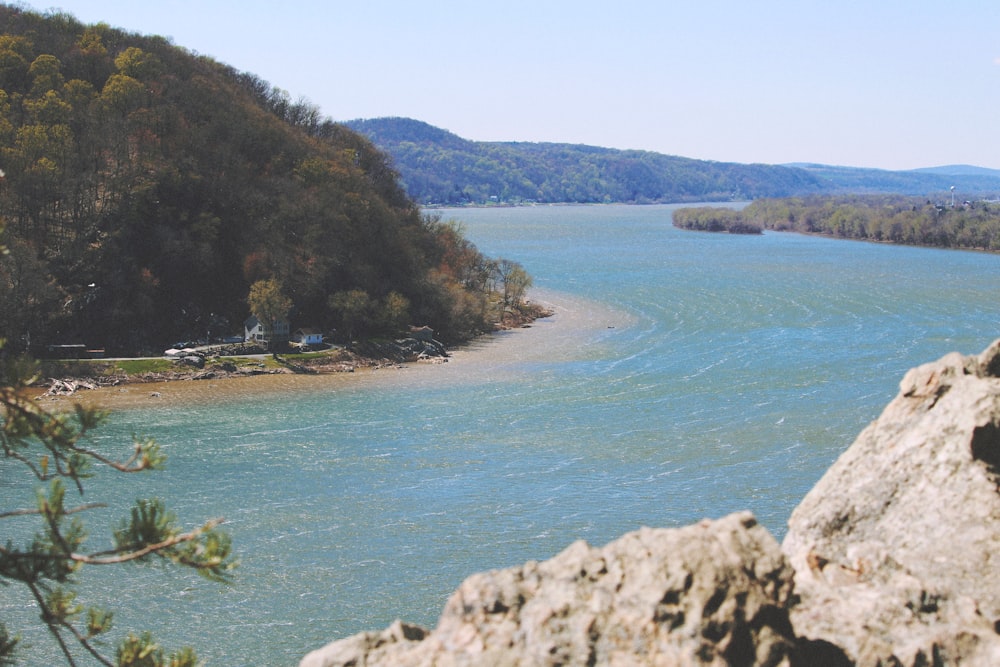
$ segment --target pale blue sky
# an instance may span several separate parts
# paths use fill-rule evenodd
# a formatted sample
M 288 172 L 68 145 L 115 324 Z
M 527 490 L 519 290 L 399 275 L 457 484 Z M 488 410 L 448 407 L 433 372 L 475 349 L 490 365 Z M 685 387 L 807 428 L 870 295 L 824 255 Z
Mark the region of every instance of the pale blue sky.
M 24 5 L 40 11 L 59 8 L 87 23 L 102 22 L 134 32 L 167 36 L 177 45 L 256 74 L 296 98 L 305 97 L 334 120 L 391 116 L 413 117 L 475 140 L 553 141 L 650 150 L 700 159 L 767 163 L 806 162 L 897 169 L 962 163 L 1000 169 L 1000 3 L 995 0 L 822 0 L 608 0 L 442 1 L 432 0 L 32 0 Z

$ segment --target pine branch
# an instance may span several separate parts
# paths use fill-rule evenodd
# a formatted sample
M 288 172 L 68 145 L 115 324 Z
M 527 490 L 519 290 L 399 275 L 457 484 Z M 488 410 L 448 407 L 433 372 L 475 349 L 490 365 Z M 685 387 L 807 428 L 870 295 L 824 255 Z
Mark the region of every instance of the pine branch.
M 88 503 L 64 511 L 64 514 L 69 515 L 88 510 L 108 507 L 107 503 Z M 35 515 L 39 515 L 43 513 L 37 509 L 23 509 L 21 510 L 14 510 L 0 513 L 0 519 L 16 516 Z
M 70 554 L 69 557 L 73 560 L 84 564 L 103 565 L 128 562 L 141 559 L 152 554 L 167 550 L 180 544 L 193 541 L 225 522 L 223 518 L 218 518 L 209 521 L 200 528 L 169 538 L 157 543 L 147 545 L 141 548 L 132 550 L 120 548 L 96 553 L 90 555 Z

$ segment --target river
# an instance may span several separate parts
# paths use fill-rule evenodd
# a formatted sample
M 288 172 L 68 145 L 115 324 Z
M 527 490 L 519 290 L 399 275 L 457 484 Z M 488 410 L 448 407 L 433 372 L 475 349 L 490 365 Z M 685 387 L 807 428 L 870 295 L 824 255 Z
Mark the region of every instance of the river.
M 138 477 L 100 475 L 88 488 L 87 501 L 109 500 L 117 506 L 87 517 L 96 549 L 106 524 L 137 496 L 160 495 L 189 524 L 224 515 L 243 563 L 228 588 L 142 566 L 87 581 L 86 598 L 115 606 L 118 629 L 149 628 L 169 646 L 193 644 L 210 665 L 295 665 L 303 654 L 335 638 L 385 627 L 397 618 L 433 627 L 447 596 L 470 573 L 553 556 L 578 538 L 600 545 L 642 525 L 675 526 L 748 508 L 780 539 L 792 507 L 893 396 L 905 370 L 953 351 L 979 352 L 999 335 L 1000 255 L 891 246 L 779 233 L 756 236 L 714 235 L 673 229 L 671 206 L 549 206 L 439 211 L 463 222 L 468 236 L 485 253 L 521 262 L 535 279 L 533 298 L 552 304 L 556 314 L 528 328 L 477 341 L 445 364 L 336 377 L 267 379 L 235 385 L 201 385 L 189 399 L 122 409 L 95 437 L 95 445 L 116 452 L 135 432 L 157 437 L 170 458 L 166 472 Z M 4 617 L 17 628 L 31 627 L 32 607 L 21 590 L 0 589 Z M 28 633 L 34 648 L 25 664 L 45 664 L 54 656 L 50 639 Z M 4 507 L 25 495 L 24 487 L 5 478 Z

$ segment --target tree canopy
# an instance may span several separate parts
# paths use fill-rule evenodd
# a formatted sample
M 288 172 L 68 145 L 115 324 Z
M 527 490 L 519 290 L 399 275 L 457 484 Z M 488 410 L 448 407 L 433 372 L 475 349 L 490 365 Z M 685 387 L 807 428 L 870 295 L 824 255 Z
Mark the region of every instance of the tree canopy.
M 130 474 L 160 469 L 166 460 L 154 440 L 138 439 L 121 459 L 87 443 L 87 436 L 107 418 L 103 411 L 77 406 L 66 412 L 48 412 L 27 392 L 34 372 L 18 353 L 77 341 L 116 353 L 160 351 L 168 342 L 220 327 L 237 327 L 249 311 L 270 321 L 287 315 L 302 326 L 347 327 L 351 334 L 393 333 L 411 322 L 432 327 L 443 342 L 458 341 L 490 328 L 521 298 L 531 279 L 517 262 L 489 260 L 464 237 L 460 225 L 422 214 L 399 185 L 388 158 L 364 138 L 321 116 L 316 108 L 249 74 L 179 48 L 162 38 L 130 34 L 103 24 L 88 26 L 63 13 L 40 14 L 0 4 L 0 334 L 0 452 L 8 465 L 4 482 L 18 490 L 15 472 L 41 487 L 25 506 L 0 508 L 6 538 L 0 548 L 0 585 L 24 587 L 68 665 L 84 660 L 122 667 L 193 667 L 198 657 L 189 647 L 167 653 L 149 633 L 130 633 L 107 655 L 113 612 L 77 600 L 80 581 L 92 569 L 158 561 L 189 569 L 213 581 L 226 582 L 236 563 L 219 519 L 187 530 L 159 499 L 139 499 L 108 536 L 107 544 L 89 547 L 83 517 L 100 503 L 74 501 L 95 467 Z M 16 630 L 0 624 L 0 665 L 15 664 L 20 646 Z
M 738 225 L 775 230 L 827 235 L 840 238 L 911 245 L 1000 252 L 1000 206 L 996 202 L 941 199 L 934 201 L 924 198 L 895 195 L 858 195 L 852 196 L 763 199 L 755 201 L 740 210 L 713 208 L 681 209 L 675 213 L 675 225 L 691 229 L 711 230 L 714 226 L 721 230 L 724 225 Z
M 62 13 L 39 14 L 0 4 L 0 170 L 0 215 L 8 224 L 2 240 L 11 250 L 0 262 L 0 335 L 8 339 L 8 351 L 42 350 L 49 344 L 83 344 L 118 354 L 157 353 L 173 340 L 197 338 L 227 326 L 233 334 L 248 314 L 249 287 L 261 280 L 277 280 L 289 299 L 292 325 L 329 329 L 342 324 L 345 314 L 331 307 L 331 295 L 360 290 L 374 303 L 405 303 L 413 324 L 431 326 L 453 342 L 487 328 L 487 318 L 471 316 L 475 306 L 456 317 L 456 303 L 482 298 L 467 291 L 458 266 L 443 260 L 465 242 L 421 212 L 400 186 L 389 159 L 368 140 L 320 115 L 318 109 L 253 75 L 190 52 L 161 37 L 132 34 L 101 24 L 87 26 Z
M 815 198 L 774 200 L 760 200 L 743 209 L 744 216 L 771 229 L 825 234 L 841 238 L 960 249 L 1000 251 L 1000 205 L 986 201 L 966 202 L 959 201 L 953 206 L 949 200 L 930 201 L 924 198 L 866 196 L 862 197 Z
M 287 318 L 293 305 L 291 299 L 284 294 L 281 284 L 275 279 L 272 278 L 258 281 L 251 285 L 248 300 L 251 313 L 261 321 L 269 325 Z
M 730 208 L 708 207 L 679 208 L 673 213 L 672 222 L 675 227 L 696 231 L 723 232 L 738 234 L 762 234 L 762 227 L 758 224 L 747 221 L 741 212 Z

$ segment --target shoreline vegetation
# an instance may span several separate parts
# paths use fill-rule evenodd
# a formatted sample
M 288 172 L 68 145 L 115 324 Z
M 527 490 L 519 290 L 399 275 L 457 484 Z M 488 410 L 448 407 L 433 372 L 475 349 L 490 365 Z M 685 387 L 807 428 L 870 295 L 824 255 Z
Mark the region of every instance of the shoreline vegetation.
M 765 230 L 786 231 L 844 239 L 904 245 L 1000 253 L 1000 201 L 959 201 L 953 195 L 944 200 L 894 195 L 846 195 L 842 196 L 819 196 L 756 200 L 739 210 L 711 207 L 682 208 L 675 211 L 673 225 L 679 228 L 701 231 L 757 234 Z
M 319 351 L 270 353 L 260 349 L 247 354 L 226 354 L 226 348 L 233 349 L 233 345 L 206 346 L 194 356 L 203 360 L 202 364 L 165 357 L 153 357 L 110 359 L 54 359 L 40 360 L 36 380 L 32 385 L 36 400 L 70 397 L 77 399 L 80 391 L 136 385 L 208 380 L 216 381 L 270 375 L 319 375 L 346 374 L 365 369 L 372 370 L 403 367 L 413 363 L 446 363 L 452 353 L 438 342 L 421 340 L 413 336 L 392 339 L 368 339 Z M 536 320 L 553 316 L 555 311 L 548 305 L 526 301 L 520 308 L 507 312 L 502 320 L 496 324 L 493 333 L 530 327 Z M 476 338 L 456 346 L 462 350 Z M 151 392 L 152 397 L 158 397 L 158 392 Z
M 733 234 L 763 234 L 763 227 L 758 223 L 749 221 L 743 216 L 742 211 L 727 208 L 707 207 L 692 207 L 679 209 L 673 213 L 672 225 L 678 228 L 692 231 L 715 232 L 723 232 Z
M 0 186 L 0 336 L 4 358 L 78 355 L 50 349 L 80 348 L 114 358 L 156 356 L 174 341 L 209 340 L 240 334 L 269 338 L 268 328 L 280 324 L 276 337 L 291 337 L 297 329 L 338 333 L 338 342 L 394 336 L 409 323 L 429 326 L 449 345 L 490 330 L 499 308 L 514 308 L 531 278 L 516 262 L 484 256 L 462 233 L 461 225 L 426 213 L 406 194 L 389 157 L 364 138 L 255 75 L 194 54 L 160 37 L 127 33 L 104 24 L 86 25 L 65 14 L 40 14 L 0 4 L 4 86 L 0 93 L 0 131 L 4 143 Z

